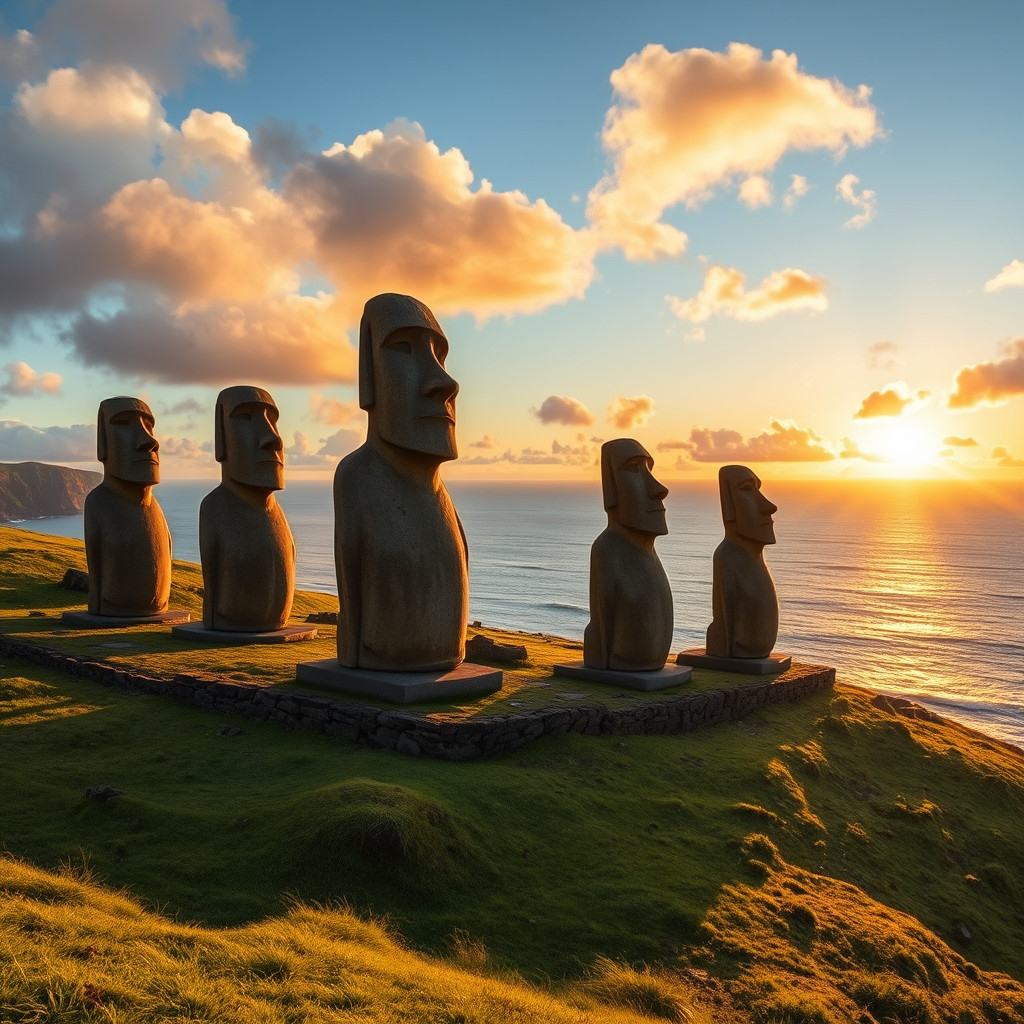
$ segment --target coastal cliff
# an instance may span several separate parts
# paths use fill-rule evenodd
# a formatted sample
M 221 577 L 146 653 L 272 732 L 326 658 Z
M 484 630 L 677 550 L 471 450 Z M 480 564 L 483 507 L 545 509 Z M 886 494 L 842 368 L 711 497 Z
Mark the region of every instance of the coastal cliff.
M 16 464 L 0 464 L 0 522 L 6 522 L 55 516 L 75 515 L 81 513 L 87 493 L 101 482 L 102 474 L 34 462 Z

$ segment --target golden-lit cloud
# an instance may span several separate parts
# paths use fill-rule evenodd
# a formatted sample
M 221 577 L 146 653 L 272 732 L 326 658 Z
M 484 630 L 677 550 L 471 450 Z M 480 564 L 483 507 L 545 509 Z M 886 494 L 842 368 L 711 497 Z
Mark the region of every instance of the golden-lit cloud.
M 312 442 L 305 434 L 299 431 L 293 431 L 293 444 L 285 449 L 285 466 L 311 468 L 333 468 L 345 456 L 356 450 L 365 440 L 364 431 L 341 428 L 333 434 L 320 439 L 317 443 Z
M 463 153 L 453 148 L 442 153 L 417 124 L 398 120 L 386 128 L 359 135 L 350 145 L 336 144 L 321 155 L 295 165 L 285 180 L 284 197 L 313 234 L 315 258 L 339 289 L 344 304 L 355 312 L 369 296 L 381 291 L 409 292 L 424 300 L 437 314 L 470 312 L 480 320 L 497 314 L 535 311 L 583 294 L 593 277 L 594 245 L 589 232 L 571 229 L 544 200 L 531 201 L 519 191 L 497 192 L 485 178 L 474 191 L 474 175 Z
M 556 423 L 568 426 L 572 425 L 589 426 L 595 422 L 596 417 L 577 399 L 566 396 L 551 395 L 544 400 L 539 409 L 532 409 L 531 412 L 545 424 Z
M 783 197 L 782 205 L 786 211 L 792 211 L 795 207 L 797 201 L 808 193 L 810 186 L 806 177 L 798 174 L 791 175 L 791 181 Z
M 519 465 L 544 465 L 593 466 L 597 459 L 597 450 L 584 443 L 576 445 L 562 444 L 554 440 L 549 450 L 530 448 L 523 448 L 517 451 L 510 448 L 501 454 L 491 455 L 478 455 L 460 459 L 460 464 L 471 465 L 496 465 L 500 464 Z
M 609 404 L 607 411 L 607 421 L 620 430 L 626 430 L 636 426 L 644 425 L 649 417 L 654 414 L 654 401 L 649 396 L 641 395 L 630 397 L 621 396 L 613 399 Z
M 58 395 L 63 379 L 61 375 L 51 372 L 39 373 L 23 361 L 6 363 L 3 369 L 8 379 L 0 385 L 0 401 L 4 400 L 3 396 L 23 397 L 39 394 Z
M 874 191 L 869 189 L 861 189 L 859 193 L 856 188 L 860 180 L 855 174 L 847 173 L 839 182 L 836 187 L 837 197 L 857 208 L 860 212 L 854 215 L 844 222 L 843 227 L 848 228 L 862 228 L 873 220 L 877 212 L 876 195 Z
M 651 43 L 610 75 L 616 99 L 606 116 L 602 138 L 613 168 L 589 193 L 588 214 L 603 247 L 620 246 L 630 259 L 650 259 L 680 254 L 688 241 L 684 232 L 660 221 L 664 211 L 682 202 L 693 208 L 738 178 L 747 179 L 770 172 L 788 151 L 828 150 L 840 157 L 850 145 L 865 146 L 881 133 L 867 86 L 852 89 L 835 80 L 814 77 L 799 70 L 796 56 L 776 49 L 768 60 L 753 46 L 732 42 L 723 54 L 699 48 L 673 52 Z
M 841 438 L 841 449 L 838 456 L 842 459 L 859 459 L 870 462 L 877 463 L 882 463 L 888 461 L 886 457 L 877 453 L 867 452 L 862 449 L 857 442 L 848 437 Z
M 909 410 L 919 407 L 931 394 L 923 389 L 913 393 L 905 382 L 898 381 L 887 385 L 883 389 L 874 391 L 864 398 L 858 411 L 853 415 L 853 419 L 866 419 L 880 417 L 897 417 Z
M 772 184 L 763 175 L 753 175 L 742 182 L 738 190 L 738 197 L 749 209 L 755 209 L 772 204 L 773 198 Z
M 951 447 L 978 447 L 978 442 L 972 437 L 961 437 L 954 435 L 950 435 L 942 439 L 942 444 Z
M 212 467 L 215 463 L 212 442 L 198 442 L 190 437 L 160 437 L 160 459 L 174 459 L 197 463 L 207 463 Z
M 948 407 L 954 409 L 970 408 L 984 403 L 997 404 L 1024 393 L 1024 336 L 1010 342 L 1004 347 L 1005 355 L 1000 360 L 961 367 L 955 374 L 952 391 L 948 400 Z
M 1024 459 L 1013 457 L 1005 446 L 994 447 L 991 454 L 991 458 L 995 460 L 1000 467 L 1009 468 L 1017 468 L 1024 467 Z
M 768 429 L 753 437 L 745 439 L 740 432 L 729 429 L 692 428 L 689 439 L 662 442 L 658 446 L 659 451 L 681 450 L 695 462 L 729 463 L 734 462 L 812 462 L 829 461 L 836 457 L 835 453 L 814 430 L 799 427 L 795 422 L 772 419 Z
M 1008 264 L 994 277 L 985 283 L 984 288 L 985 293 L 993 293 L 1009 287 L 1024 287 L 1024 260 L 1014 259 Z
M 482 437 L 475 441 L 469 443 L 469 448 L 476 448 L 486 450 L 490 450 L 495 449 L 498 445 L 498 439 L 489 434 L 484 434 Z
M 334 398 L 324 396 L 315 390 L 310 397 L 310 411 L 315 421 L 325 423 L 331 426 L 348 426 L 363 418 L 365 414 L 356 401 L 344 402 Z
M 666 296 L 673 314 L 693 323 L 705 323 L 712 315 L 727 316 L 743 321 L 764 320 L 784 312 L 820 312 L 828 308 L 827 283 L 823 277 L 813 277 L 801 269 L 789 268 L 773 272 L 755 288 L 746 291 L 746 275 L 737 269 L 713 263 L 706 271 L 704 285 L 697 295 L 687 300 Z
M 899 347 L 891 341 L 882 341 L 869 346 L 867 350 L 867 363 L 871 368 L 882 369 L 891 369 L 903 362 L 899 354 Z

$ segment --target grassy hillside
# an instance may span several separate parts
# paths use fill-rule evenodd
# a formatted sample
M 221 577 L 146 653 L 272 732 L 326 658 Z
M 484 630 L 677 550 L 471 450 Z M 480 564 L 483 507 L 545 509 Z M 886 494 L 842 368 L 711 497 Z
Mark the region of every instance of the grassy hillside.
M 0 946 L 16 958 L 1 977 L 0 1000 L 37 1008 L 2 1020 L 39 1020 L 47 1000 L 80 1001 L 73 1020 L 129 1019 L 187 969 L 209 983 L 208 1001 L 168 1020 L 573 1020 L 574 1007 L 633 1006 L 663 1019 L 687 1020 L 694 997 L 722 1021 L 1024 1021 L 1024 756 L 955 724 L 903 718 L 872 704 L 871 693 L 843 686 L 794 706 L 771 708 L 718 730 L 677 737 L 552 737 L 492 762 L 429 762 L 191 710 L 156 697 L 115 692 L 11 660 L 0 666 L 0 845 L 24 863 L 7 862 L 0 873 Z M 340 933 L 384 971 L 358 989 L 369 1002 L 345 1004 L 358 972 L 316 944 Z M 527 1011 L 493 1003 L 498 982 L 535 1001 Z M 96 985 L 113 1018 L 85 1008 L 87 985 Z M 7 560 L 4 580 L 43 591 Z M 124 791 L 108 801 L 85 798 L 96 785 Z M 251 966 L 268 946 L 278 951 L 268 967 Z M 431 977 L 431 997 L 423 995 L 419 975 Z M 384 917 L 387 935 L 364 921 Z M 109 892 L 122 889 L 148 910 Z M 399 934 L 417 954 L 392 945 Z M 284 948 L 300 958 L 281 966 Z

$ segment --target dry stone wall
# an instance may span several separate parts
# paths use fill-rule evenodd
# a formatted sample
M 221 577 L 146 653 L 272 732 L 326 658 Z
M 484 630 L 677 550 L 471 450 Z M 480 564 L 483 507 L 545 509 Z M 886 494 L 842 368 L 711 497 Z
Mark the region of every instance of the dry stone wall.
M 542 736 L 569 733 L 593 735 L 661 735 L 685 733 L 739 719 L 759 708 L 778 703 L 793 702 L 834 686 L 835 668 L 797 665 L 778 677 L 753 677 L 732 687 L 652 700 L 625 708 L 611 709 L 599 703 L 563 708 L 537 710 L 456 722 L 436 721 L 408 711 L 372 706 L 235 681 L 204 673 L 183 673 L 170 677 L 150 677 L 125 667 L 81 659 L 33 643 L 0 636 L 0 655 L 20 658 L 111 687 L 162 695 L 199 709 L 277 723 L 287 729 L 304 729 L 410 755 L 455 760 L 486 758 L 510 752 Z

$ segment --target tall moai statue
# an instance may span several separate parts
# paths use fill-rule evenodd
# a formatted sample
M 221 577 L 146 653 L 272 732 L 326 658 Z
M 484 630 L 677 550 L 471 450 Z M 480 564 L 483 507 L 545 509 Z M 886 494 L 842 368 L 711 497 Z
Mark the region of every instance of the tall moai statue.
M 713 556 L 712 621 L 707 630 L 706 647 L 683 652 L 677 657 L 679 662 L 754 674 L 776 673 L 789 667 L 792 659 L 787 655 L 773 654 L 779 619 L 777 594 L 763 554 L 764 546 L 776 543 L 772 517 L 778 508 L 761 493 L 761 481 L 748 467 L 727 464 L 719 469 L 719 488 L 725 536 Z
M 584 632 L 584 654 L 582 662 L 555 665 L 557 674 L 645 690 L 661 689 L 687 681 L 691 670 L 666 665 L 673 633 L 673 602 L 668 578 L 655 549 L 655 538 L 668 533 L 664 500 L 669 492 L 652 474 L 654 459 L 638 441 L 626 437 L 604 442 L 601 451 L 602 492 L 609 525 L 592 544 L 590 564 L 590 620 Z
M 271 642 L 312 638 L 317 632 L 307 626 L 288 626 L 295 584 L 295 547 L 291 531 L 274 493 L 284 488 L 284 445 L 277 427 L 279 411 L 270 393 L 258 387 L 242 385 L 222 389 L 215 404 L 215 457 L 221 467 L 221 484 L 203 498 L 199 513 L 199 538 L 203 580 L 203 623 L 174 628 L 172 634 L 182 639 L 222 641 Z
M 98 409 L 97 457 L 103 466 L 103 481 L 87 495 L 84 507 L 84 537 L 89 579 L 88 612 L 65 611 L 63 619 L 76 626 L 93 628 L 161 622 L 188 622 L 188 612 L 168 611 L 171 577 L 172 543 L 164 515 L 151 490 L 160 480 L 159 445 L 153 433 L 155 421 L 149 406 L 138 398 L 120 396 L 103 400 Z
M 442 463 L 458 458 L 455 434 L 457 383 L 444 368 L 449 346 L 445 334 L 426 305 L 413 297 L 387 292 L 367 301 L 359 329 L 359 403 L 369 416 L 366 442 L 340 462 L 334 480 L 335 556 L 339 601 L 337 659 L 298 665 L 299 679 L 401 702 L 494 691 L 501 687 L 501 672 L 465 663 L 465 632 L 468 609 L 468 550 L 462 525 L 438 471 Z

